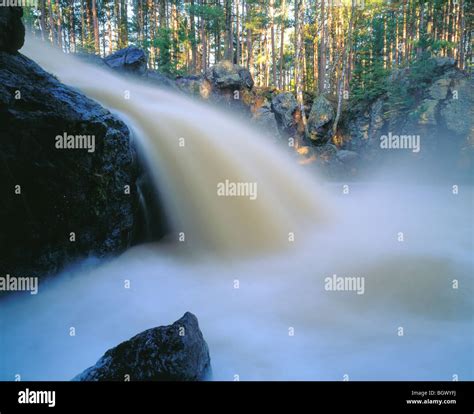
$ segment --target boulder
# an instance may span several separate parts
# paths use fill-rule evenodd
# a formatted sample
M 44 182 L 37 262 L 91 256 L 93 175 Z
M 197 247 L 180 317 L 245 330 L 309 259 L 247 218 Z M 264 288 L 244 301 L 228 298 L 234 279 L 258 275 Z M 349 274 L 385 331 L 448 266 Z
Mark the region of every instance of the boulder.
M 295 114 L 297 110 L 298 106 L 295 96 L 289 92 L 285 92 L 275 95 L 272 99 L 271 104 L 271 108 L 275 115 L 278 125 L 280 129 L 283 134 L 293 135 L 296 128 Z
M 257 109 L 253 115 L 252 120 L 255 125 L 267 134 L 275 138 L 279 138 L 280 134 L 279 133 L 278 125 L 274 114 L 271 109 L 271 104 L 267 101 Z
M 336 154 L 336 158 L 341 162 L 347 164 L 347 163 L 351 163 L 359 159 L 359 155 L 357 152 L 346 150 L 338 150 Z
M 308 132 L 309 138 L 315 141 L 325 142 L 329 139 L 328 132 L 331 123 L 334 119 L 335 113 L 333 106 L 324 95 L 319 95 L 314 101 L 309 115 L 307 124 L 308 126 Z
M 0 8 L 0 51 L 13 53 L 21 49 L 24 43 L 25 29 L 22 20 L 23 11 L 21 7 L 16 7 L 4 6 Z
M 419 114 L 418 123 L 421 125 L 428 125 L 433 126 L 437 125 L 436 115 L 436 111 L 439 101 L 435 99 L 425 99 L 417 109 L 417 113 Z
M 458 135 L 467 139 L 471 132 L 474 115 L 474 81 L 472 77 L 466 77 L 455 80 L 452 88 L 452 92 L 440 111 L 440 115 L 442 120 L 450 132 Z
M 104 58 L 104 61 L 107 66 L 122 73 L 143 76 L 147 74 L 147 60 L 144 51 L 135 47 L 131 46 L 124 49 L 122 49 Z
M 66 264 L 92 254 L 101 256 L 119 252 L 130 246 L 138 202 L 136 189 L 137 167 L 136 158 L 127 126 L 108 111 L 73 88 L 67 87 L 23 55 L 0 52 L 0 141 L 2 146 L 0 157 L 1 194 L 0 211 L 0 270 L 15 275 L 40 276 L 58 271 Z M 82 149 L 57 148 L 64 135 L 84 144 Z M 130 186 L 130 194 L 126 193 L 126 186 Z
M 177 89 L 176 83 L 171 79 L 167 76 L 160 73 L 156 71 L 149 71 L 151 70 L 147 71 L 146 76 L 147 81 L 156 85 L 163 88 L 172 89 L 172 90 Z
M 222 60 L 206 71 L 205 77 L 216 89 L 229 89 L 234 90 L 251 89 L 255 85 L 251 75 L 248 70 L 227 60 Z
M 205 379 L 210 373 L 210 359 L 208 347 L 200 330 L 196 316 L 186 311 L 183 317 L 171 325 L 153 328 L 140 333 L 128 340 L 109 350 L 100 358 L 96 364 L 75 377 L 72 381 L 123 381 L 127 378 L 131 381 L 196 381 Z

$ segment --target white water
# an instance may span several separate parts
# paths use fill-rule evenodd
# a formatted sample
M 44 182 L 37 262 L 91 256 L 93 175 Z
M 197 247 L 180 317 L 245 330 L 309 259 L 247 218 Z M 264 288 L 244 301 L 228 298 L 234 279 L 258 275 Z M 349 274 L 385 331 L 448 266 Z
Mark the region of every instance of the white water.
M 123 79 L 28 41 L 25 53 L 65 83 L 76 87 L 111 110 L 119 112 L 136 133 L 155 172 L 158 185 L 177 233 L 186 232 L 186 243 L 161 243 L 136 247 L 110 262 L 87 261 L 69 270 L 42 287 L 38 296 L 9 297 L 1 303 L 0 379 L 13 379 L 19 373 L 23 380 L 69 379 L 94 363 L 107 349 L 147 328 L 171 323 L 188 310 L 196 314 L 211 351 L 214 379 L 292 379 L 342 379 L 345 373 L 352 379 L 411 379 L 450 380 L 455 373 L 461 379 L 473 379 L 473 266 L 472 189 L 461 186 L 460 195 L 453 196 L 450 185 L 423 187 L 410 185 L 409 180 L 398 184 L 352 185 L 350 195 L 342 195 L 342 184 L 324 185 L 261 136 L 223 114 L 179 96 Z M 225 180 L 258 182 L 258 200 L 216 196 L 216 183 Z M 332 275 L 365 277 L 365 294 L 324 291 L 324 278 Z M 396 240 L 400 230 L 406 235 L 403 244 Z M 459 279 L 459 290 L 452 289 L 452 279 Z M 123 289 L 125 279 L 131 280 L 131 290 Z M 295 242 L 288 242 L 288 232 L 295 232 Z M 69 337 L 70 326 L 76 327 L 77 336 Z M 399 326 L 404 327 L 404 337 L 396 336 Z M 124 90 L 130 90 L 131 100 L 124 100 Z M 179 137 L 185 138 L 185 148 L 178 146 Z M 240 280 L 240 289 L 234 289 L 234 280 Z M 290 327 L 294 328 L 294 337 L 287 334 Z

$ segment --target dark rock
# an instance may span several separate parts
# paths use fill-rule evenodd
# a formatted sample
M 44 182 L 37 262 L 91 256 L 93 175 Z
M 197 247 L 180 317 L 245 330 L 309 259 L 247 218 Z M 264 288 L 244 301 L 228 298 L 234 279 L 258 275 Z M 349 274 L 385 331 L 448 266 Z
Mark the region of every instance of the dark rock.
M 100 358 L 96 364 L 74 378 L 73 381 L 124 381 L 127 375 L 131 381 L 196 381 L 204 379 L 210 374 L 210 359 L 208 347 L 200 330 L 197 318 L 187 311 L 183 317 L 171 325 L 154 328 L 145 331 L 109 350 Z
M 144 51 L 135 47 L 132 46 L 122 49 L 104 58 L 104 63 L 113 69 L 126 74 L 131 74 L 141 76 L 147 75 L 147 60 Z
M 120 252 L 130 244 L 138 202 L 136 191 L 137 170 L 135 153 L 132 147 L 127 126 L 108 111 L 76 90 L 64 85 L 23 55 L 0 52 L 0 140 L 2 147 L 0 154 L 1 199 L 0 204 L 0 270 L 13 275 L 24 274 L 39 276 L 60 270 L 65 264 L 91 254 L 102 255 Z M 56 149 L 56 136 L 61 135 L 95 136 L 95 152 L 90 152 L 86 149 Z M 75 233 L 75 241 L 70 241 L 71 232 Z M 130 186 L 130 194 L 126 194 L 126 186 Z
M 23 11 L 21 7 L 16 7 L 4 6 L 0 8 L 0 51 L 3 51 L 13 53 L 21 49 L 24 43 L 25 29 L 22 21 Z
M 288 92 L 284 92 L 274 96 L 271 102 L 271 106 L 280 129 L 283 134 L 294 135 L 296 127 L 295 113 L 298 107 L 296 99 L 292 93 Z

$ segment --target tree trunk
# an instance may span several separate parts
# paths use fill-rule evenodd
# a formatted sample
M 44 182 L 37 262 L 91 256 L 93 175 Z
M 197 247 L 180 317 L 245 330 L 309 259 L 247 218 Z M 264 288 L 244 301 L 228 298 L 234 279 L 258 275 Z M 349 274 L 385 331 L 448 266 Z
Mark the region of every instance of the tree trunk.
M 326 65 L 326 31 L 325 0 L 321 0 L 321 10 L 320 41 L 319 59 L 318 88 L 320 94 L 324 94 L 325 90 Z
M 98 17 L 96 0 L 92 0 L 92 15 L 93 19 L 94 37 L 94 45 L 96 54 L 100 54 L 100 45 L 99 30 Z
M 285 30 L 286 8 L 286 4 L 285 0 L 282 0 L 281 7 L 281 16 L 280 39 L 280 51 L 279 74 L 279 89 L 283 89 L 284 87 L 284 75 L 283 71 L 284 61 L 284 38 Z
M 351 9 L 351 14 L 350 18 L 347 38 L 347 42 L 345 43 L 343 55 L 343 65 L 338 87 L 338 102 L 336 114 L 332 129 L 332 134 L 333 138 L 336 137 L 338 124 L 341 116 L 342 108 L 343 90 L 348 63 L 348 54 L 352 47 L 352 33 L 354 21 L 355 7 L 355 1 L 357 0 L 352 0 Z
M 274 4 L 274 0 L 270 0 L 270 24 L 271 40 L 271 44 L 272 66 L 272 81 L 274 86 L 278 85 L 277 84 L 276 60 L 275 43 L 275 38 L 274 19 L 275 9 Z
M 304 13 L 304 6 L 305 8 L 304 0 L 295 0 L 295 82 L 296 96 L 301 115 L 301 120 L 305 130 L 305 134 L 308 135 L 307 126 L 303 96 L 303 66 L 304 62 L 303 49 L 303 35 Z

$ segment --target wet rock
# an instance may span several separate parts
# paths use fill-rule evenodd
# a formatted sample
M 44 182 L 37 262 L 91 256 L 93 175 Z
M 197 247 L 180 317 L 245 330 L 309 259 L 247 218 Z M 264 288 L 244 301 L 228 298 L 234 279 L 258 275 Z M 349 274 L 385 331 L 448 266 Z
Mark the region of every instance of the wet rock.
M 131 381 L 196 381 L 205 379 L 210 373 L 210 359 L 208 347 L 200 330 L 197 318 L 187 311 L 183 317 L 171 325 L 154 328 L 145 331 L 109 350 L 100 358 L 96 364 L 74 378 L 73 381 L 123 381 L 127 379 Z
M 120 252 L 129 246 L 132 236 L 137 205 L 136 190 L 136 159 L 127 126 L 108 111 L 76 90 L 64 85 L 23 55 L 0 52 L 0 140 L 2 147 L 0 154 L 1 197 L 0 208 L 0 270 L 15 275 L 40 276 L 58 271 L 66 264 L 89 255 L 105 255 Z M 57 148 L 58 136 L 71 137 L 77 148 Z

